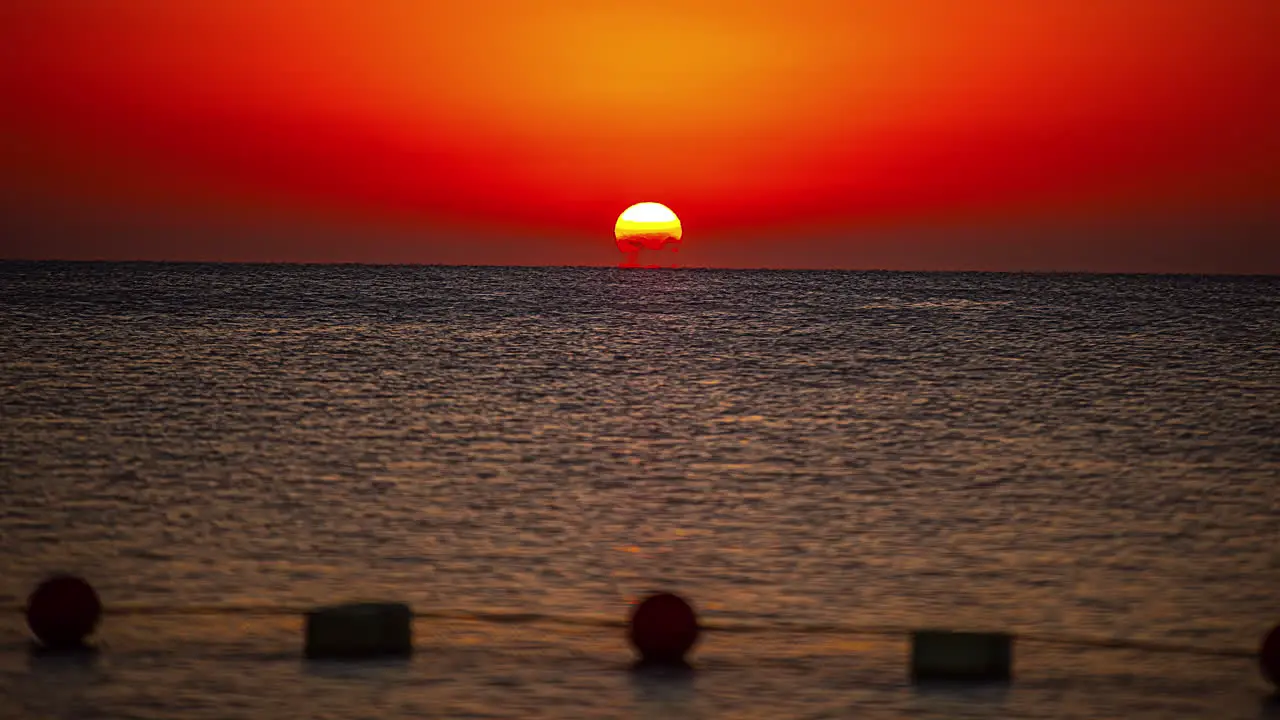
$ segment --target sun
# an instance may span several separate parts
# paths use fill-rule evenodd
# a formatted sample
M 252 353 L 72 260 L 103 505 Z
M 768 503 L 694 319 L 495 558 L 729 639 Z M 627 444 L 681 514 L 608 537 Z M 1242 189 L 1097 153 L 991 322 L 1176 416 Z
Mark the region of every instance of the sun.
M 678 250 L 682 240 L 682 227 L 679 218 L 665 205 L 655 202 L 642 202 L 631 206 L 621 213 L 615 225 L 615 239 L 618 249 L 629 257 L 623 265 L 636 265 L 639 261 L 639 255 L 642 250 L 662 251 L 669 246 L 673 252 Z

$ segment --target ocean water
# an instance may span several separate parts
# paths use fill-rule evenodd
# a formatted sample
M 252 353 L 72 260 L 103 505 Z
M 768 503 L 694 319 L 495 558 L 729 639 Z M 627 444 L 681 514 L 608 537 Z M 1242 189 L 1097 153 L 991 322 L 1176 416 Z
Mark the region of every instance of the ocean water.
M 0 263 L 0 718 L 841 717 L 1259 718 L 1280 715 L 1249 653 L 1280 618 L 1280 278 L 419 267 Z M 351 664 L 301 660 L 301 609 L 358 598 L 412 603 L 418 652 L 408 661 Z M 1003 687 L 913 687 L 906 676 L 907 630 L 921 626 L 1018 632 L 1015 682 Z M 108 607 L 93 661 L 31 657 L 19 608 L 36 582 L 53 570 L 79 572 L 94 582 Z M 633 674 L 621 624 L 633 599 L 653 589 L 675 589 L 691 599 L 708 625 L 685 680 Z

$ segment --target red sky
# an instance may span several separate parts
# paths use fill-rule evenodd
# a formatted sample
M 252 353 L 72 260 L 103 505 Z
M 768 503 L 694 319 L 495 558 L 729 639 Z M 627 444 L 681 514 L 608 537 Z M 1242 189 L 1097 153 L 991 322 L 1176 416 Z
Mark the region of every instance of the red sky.
M 617 213 L 635 201 L 663 201 L 679 214 L 686 228 L 682 262 L 712 266 L 1260 272 L 1280 273 L 1280 6 L 1276 0 L 831 0 L 656 0 L 479 0 L 475 2 L 291 0 L 251 3 L 219 0 L 5 0 L 0 12 L 0 257 L 614 265 L 619 260 L 611 235 Z

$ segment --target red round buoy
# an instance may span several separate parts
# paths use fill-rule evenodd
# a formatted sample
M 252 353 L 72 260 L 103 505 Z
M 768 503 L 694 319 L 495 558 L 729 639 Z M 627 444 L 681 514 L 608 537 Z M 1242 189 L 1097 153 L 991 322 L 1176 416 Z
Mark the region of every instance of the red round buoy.
M 670 593 L 660 593 L 648 597 L 635 608 L 630 619 L 629 639 L 640 654 L 643 662 L 657 664 L 682 664 L 685 655 L 696 642 L 700 629 L 694 609 L 682 598 Z
M 79 647 L 87 636 L 93 632 L 101 616 L 102 607 L 96 591 L 82 578 L 71 576 L 56 576 L 41 583 L 29 597 L 26 613 L 28 627 L 47 648 L 60 649 Z
M 1269 632 L 1263 640 L 1259 653 L 1259 661 L 1262 672 L 1273 685 L 1280 690 L 1280 624 Z

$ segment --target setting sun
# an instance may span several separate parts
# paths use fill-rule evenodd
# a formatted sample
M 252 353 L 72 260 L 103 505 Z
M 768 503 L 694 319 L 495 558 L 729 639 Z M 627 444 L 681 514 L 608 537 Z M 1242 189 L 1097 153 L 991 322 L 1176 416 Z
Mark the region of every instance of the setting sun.
M 678 251 L 682 238 L 682 226 L 677 216 L 664 204 L 653 202 L 642 202 L 628 207 L 619 217 L 615 225 L 615 240 L 620 251 L 628 256 L 623 266 L 634 266 L 639 264 L 639 255 L 642 250 L 661 251 L 670 245 L 672 253 Z

